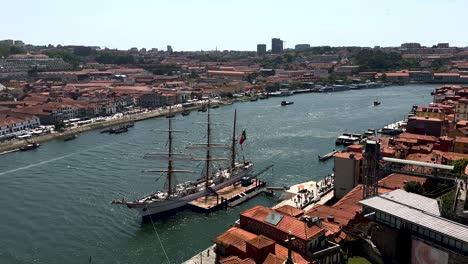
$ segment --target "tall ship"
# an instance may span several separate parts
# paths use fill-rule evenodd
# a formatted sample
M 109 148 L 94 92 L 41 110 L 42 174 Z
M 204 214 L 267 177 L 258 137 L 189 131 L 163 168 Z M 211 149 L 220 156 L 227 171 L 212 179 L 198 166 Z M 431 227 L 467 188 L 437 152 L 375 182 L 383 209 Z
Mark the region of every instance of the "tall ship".
M 212 156 L 212 152 L 216 149 L 230 147 L 212 142 L 210 107 L 207 107 L 207 139 L 206 143 L 198 144 L 193 144 L 191 148 L 199 148 L 206 149 L 206 157 L 202 159 L 193 159 L 188 155 L 181 153 L 175 153 L 173 146 L 173 133 L 182 131 L 173 129 L 172 118 L 168 118 L 168 148 L 167 153 L 149 153 L 144 156 L 145 159 L 155 159 L 162 158 L 167 159 L 167 169 L 146 170 L 143 172 L 152 173 L 166 173 L 167 189 L 156 191 L 133 201 L 127 201 L 124 199 L 112 201 L 112 204 L 117 204 L 124 205 L 131 209 L 136 209 L 142 217 L 159 214 L 182 208 L 189 203 L 201 197 L 216 193 L 216 191 L 220 190 L 239 181 L 251 171 L 253 164 L 251 161 L 245 160 L 241 162 L 236 162 L 236 113 L 235 111 L 232 139 L 230 165 L 226 168 L 220 168 L 216 171 L 212 170 L 212 163 L 216 161 L 229 160 L 225 158 L 216 158 Z M 176 184 L 174 176 L 177 173 L 193 173 L 193 171 L 187 170 L 178 170 L 174 168 L 174 160 L 188 160 L 205 161 L 204 177 L 191 181 Z

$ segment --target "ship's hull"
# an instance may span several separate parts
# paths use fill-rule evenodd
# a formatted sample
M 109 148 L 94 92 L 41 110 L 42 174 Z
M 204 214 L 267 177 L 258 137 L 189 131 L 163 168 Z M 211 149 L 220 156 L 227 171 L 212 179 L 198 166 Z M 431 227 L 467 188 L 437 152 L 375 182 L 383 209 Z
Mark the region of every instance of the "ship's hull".
M 171 211 L 182 208 L 189 203 L 199 198 L 211 194 L 207 189 L 179 198 L 167 199 L 163 201 L 143 204 L 135 204 L 131 203 L 127 204 L 128 208 L 137 209 L 142 217 L 146 217 L 151 215 L 155 215 Z M 239 172 L 225 181 L 217 184 L 211 187 L 212 190 L 217 191 L 235 183 L 241 180 L 241 178 L 245 176 L 249 173 L 252 168 L 252 166 Z

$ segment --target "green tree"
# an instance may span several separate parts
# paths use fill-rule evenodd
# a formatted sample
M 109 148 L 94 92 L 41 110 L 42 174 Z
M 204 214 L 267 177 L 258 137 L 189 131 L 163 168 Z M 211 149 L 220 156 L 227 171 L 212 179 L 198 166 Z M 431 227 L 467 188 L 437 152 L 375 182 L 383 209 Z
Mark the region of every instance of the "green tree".
M 54 123 L 54 127 L 55 131 L 58 131 L 63 132 L 65 128 L 65 124 L 62 120 L 58 120 Z
M 422 194 L 424 190 L 423 189 L 422 185 L 418 182 L 412 181 L 405 183 L 404 187 L 405 191 L 418 194 Z
M 450 164 L 455 167 L 454 168 L 452 171 L 452 173 L 460 174 L 464 174 L 465 169 L 468 164 L 468 159 L 460 159 L 455 161 L 454 161 Z

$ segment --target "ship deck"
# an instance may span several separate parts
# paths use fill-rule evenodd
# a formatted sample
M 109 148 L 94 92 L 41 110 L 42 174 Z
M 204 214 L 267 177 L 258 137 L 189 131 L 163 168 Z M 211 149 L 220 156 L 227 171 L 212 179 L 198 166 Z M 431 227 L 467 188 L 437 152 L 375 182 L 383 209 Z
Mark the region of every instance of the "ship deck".
M 240 182 L 228 186 L 216 192 L 219 195 L 212 194 L 208 196 L 201 197 L 189 203 L 190 206 L 196 209 L 208 212 L 215 210 L 228 205 L 228 203 L 246 197 L 252 198 L 254 196 L 248 196 L 246 195 L 258 189 L 263 187 L 266 183 L 260 180 L 256 179 L 252 179 L 251 184 L 245 187 L 240 184 Z

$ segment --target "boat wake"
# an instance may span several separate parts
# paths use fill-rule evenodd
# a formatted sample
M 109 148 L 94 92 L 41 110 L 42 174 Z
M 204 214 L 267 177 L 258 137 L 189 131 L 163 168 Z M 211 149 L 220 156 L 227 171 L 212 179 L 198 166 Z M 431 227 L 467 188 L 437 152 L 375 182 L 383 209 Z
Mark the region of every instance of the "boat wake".
M 28 165 L 23 167 L 17 168 L 10 170 L 2 172 L 0 172 L 0 176 L 6 175 L 12 173 L 19 171 L 24 170 L 35 167 L 50 163 L 55 161 L 60 160 L 79 154 L 90 151 L 95 150 L 95 149 L 105 147 L 103 146 L 98 146 L 93 148 L 92 148 L 76 152 L 72 153 L 62 156 L 58 157 L 48 160 L 33 164 Z M 111 145 L 109 144 L 108 144 L 104 146 Z

